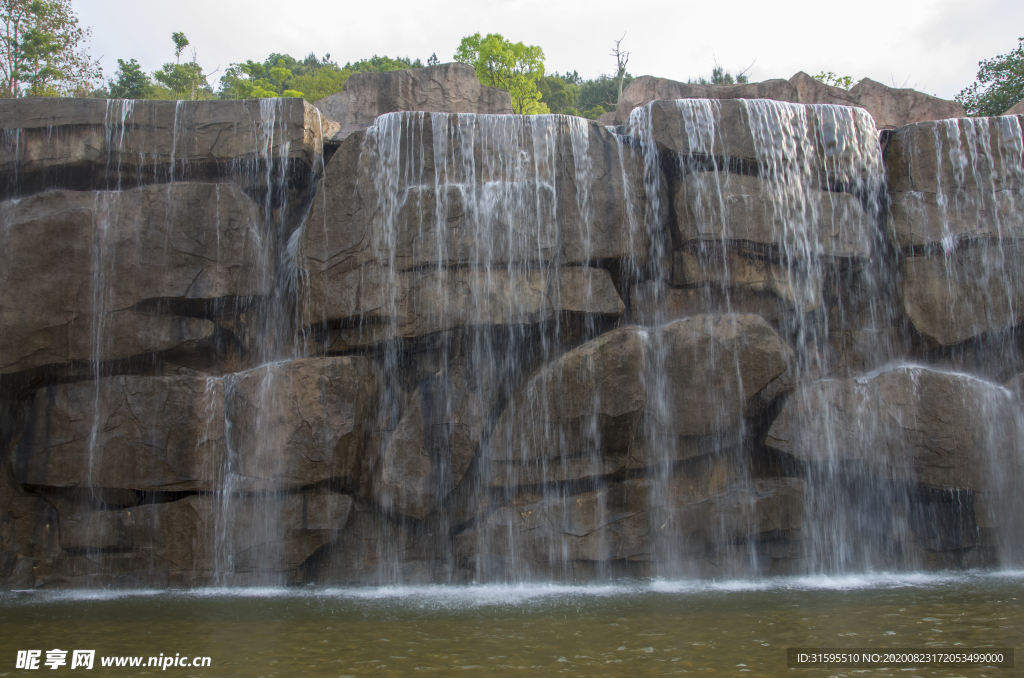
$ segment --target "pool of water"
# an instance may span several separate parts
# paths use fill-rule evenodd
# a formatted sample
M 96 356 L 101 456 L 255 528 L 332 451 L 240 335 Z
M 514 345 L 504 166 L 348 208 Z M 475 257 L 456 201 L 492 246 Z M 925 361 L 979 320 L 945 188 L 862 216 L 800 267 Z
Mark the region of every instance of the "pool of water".
M 583 586 L 530 584 L 501 586 L 266 589 L 220 589 L 189 591 L 32 591 L 0 593 L 0 676 L 70 673 L 72 649 L 96 650 L 95 669 L 84 675 L 253 676 L 398 676 L 415 675 L 560 676 L 763 675 L 826 676 L 1022 676 L 1024 660 L 1014 668 L 826 669 L 786 668 L 786 647 L 956 648 L 975 647 L 1019 647 L 1024 629 L 1024 571 L 941 575 L 886 575 L 798 578 L 719 582 L 655 581 Z M 103 656 L 161 656 L 210 656 L 210 667 L 102 668 Z M 68 650 L 67 664 L 53 672 L 41 663 L 41 671 L 15 668 L 18 650 L 43 650 Z

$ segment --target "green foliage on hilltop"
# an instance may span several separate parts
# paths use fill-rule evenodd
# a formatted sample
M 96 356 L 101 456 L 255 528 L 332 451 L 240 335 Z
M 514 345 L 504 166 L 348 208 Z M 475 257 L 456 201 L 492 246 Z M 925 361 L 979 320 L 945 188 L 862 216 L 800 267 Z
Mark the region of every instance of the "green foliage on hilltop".
M 342 67 L 331 61 L 329 53 L 319 60 L 313 52 L 300 61 L 289 55 L 273 53 L 262 62 L 248 61 L 231 65 L 221 79 L 220 98 L 231 99 L 282 97 L 303 97 L 309 101 L 316 101 L 341 90 L 349 77 L 355 73 L 388 71 L 424 67 L 419 59 L 381 57 L 376 55 L 368 59 L 347 63 Z
M 979 62 L 979 68 L 975 82 L 954 97 L 957 101 L 963 105 L 969 116 L 997 116 L 1002 114 L 1024 98 L 1024 38 L 1020 38 L 1017 47 L 1010 52 Z
M 484 38 L 478 33 L 464 38 L 453 58 L 458 62 L 473 65 L 480 82 L 486 86 L 496 87 L 507 91 L 511 94 L 513 112 L 521 114 L 549 113 L 549 107 L 541 101 L 542 95 L 537 83 L 544 75 L 544 51 L 538 46 L 529 46 L 521 42 L 513 43 L 499 34 L 489 34 Z
M 90 57 L 85 47 L 91 34 L 91 30 L 81 28 L 69 0 L 0 0 L 0 97 L 8 98 L 27 96 L 83 96 L 102 75 L 98 62 Z

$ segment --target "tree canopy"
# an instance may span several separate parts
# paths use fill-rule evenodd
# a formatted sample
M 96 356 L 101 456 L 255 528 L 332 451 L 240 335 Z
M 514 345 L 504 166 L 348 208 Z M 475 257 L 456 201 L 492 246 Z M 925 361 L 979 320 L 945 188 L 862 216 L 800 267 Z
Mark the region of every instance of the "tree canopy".
M 969 116 L 999 116 L 1024 98 L 1024 38 L 1019 38 L 1017 47 L 1010 52 L 979 62 L 979 68 L 975 82 L 955 96 L 956 100 L 963 105 Z
M 84 47 L 92 32 L 80 27 L 69 0 L 0 0 L 0 94 L 4 97 L 35 96 L 66 96 L 86 93 L 94 82 L 102 76 L 99 64 L 90 57 Z
M 482 84 L 506 90 L 511 94 L 513 112 L 523 114 L 549 113 L 548 106 L 541 101 L 542 96 L 537 84 L 544 75 L 544 52 L 539 46 L 528 46 L 521 42 L 513 43 L 499 34 L 489 34 L 484 38 L 479 33 L 463 38 L 454 57 L 457 62 L 473 65 L 479 80 Z

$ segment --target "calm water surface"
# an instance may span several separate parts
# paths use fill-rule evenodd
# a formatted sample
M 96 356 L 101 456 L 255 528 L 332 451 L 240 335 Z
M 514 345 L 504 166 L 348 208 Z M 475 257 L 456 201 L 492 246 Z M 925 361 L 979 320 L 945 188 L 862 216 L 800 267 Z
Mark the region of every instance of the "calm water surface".
M 30 675 L 319 676 L 487 675 L 492 676 L 648 676 L 693 674 L 701 676 L 1017 676 L 1024 675 L 1024 655 L 1020 654 L 1024 629 L 1024 572 L 961 575 L 885 575 L 708 583 L 659 581 L 613 585 L 569 586 L 555 585 L 269 590 L 11 592 L 0 594 L 0 676 Z M 1017 669 L 787 669 L 785 650 L 789 646 L 892 647 L 1017 647 Z M 15 669 L 17 650 L 54 649 L 96 649 L 95 670 L 63 668 L 32 671 Z M 100 668 L 99 656 L 154 655 L 210 655 L 211 668 Z

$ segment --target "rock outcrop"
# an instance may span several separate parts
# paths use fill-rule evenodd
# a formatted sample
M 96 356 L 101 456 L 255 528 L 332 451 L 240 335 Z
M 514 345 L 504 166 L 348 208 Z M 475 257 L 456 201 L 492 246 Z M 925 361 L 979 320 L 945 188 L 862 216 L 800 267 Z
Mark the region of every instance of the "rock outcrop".
M 727 577 L 1018 564 L 1023 498 L 1020 309 L 1024 307 L 1024 118 L 934 119 L 962 113 L 948 102 L 863 81 L 847 92 L 806 77 L 721 88 L 639 77 L 624 94 L 616 129 L 571 116 L 510 116 L 508 95 L 480 87 L 467 65 L 352 76 L 344 91 L 311 107 L 300 100 L 179 103 L 15 100 L 3 104 L 0 211 L 0 588 L 435 583 L 643 577 Z
M 755 83 L 727 85 L 714 85 L 685 83 L 649 76 L 642 76 L 635 79 L 624 89 L 616 113 L 616 124 L 625 124 L 632 110 L 658 100 L 693 99 L 762 99 L 805 104 L 832 104 L 864 108 L 872 115 L 878 129 L 890 129 L 917 122 L 950 118 L 961 118 L 966 115 L 962 106 L 957 102 L 945 100 L 910 89 L 892 88 L 867 78 L 863 79 L 848 90 L 825 84 L 800 71 L 788 80 L 776 79 Z
M 388 112 L 413 111 L 489 114 L 512 114 L 511 97 L 507 91 L 481 85 L 471 64 L 449 63 L 440 65 L 378 73 L 356 73 L 349 77 L 341 91 L 319 100 L 313 104 L 329 120 L 338 125 L 332 136 L 337 142 L 354 132 L 370 127 L 378 116 Z

